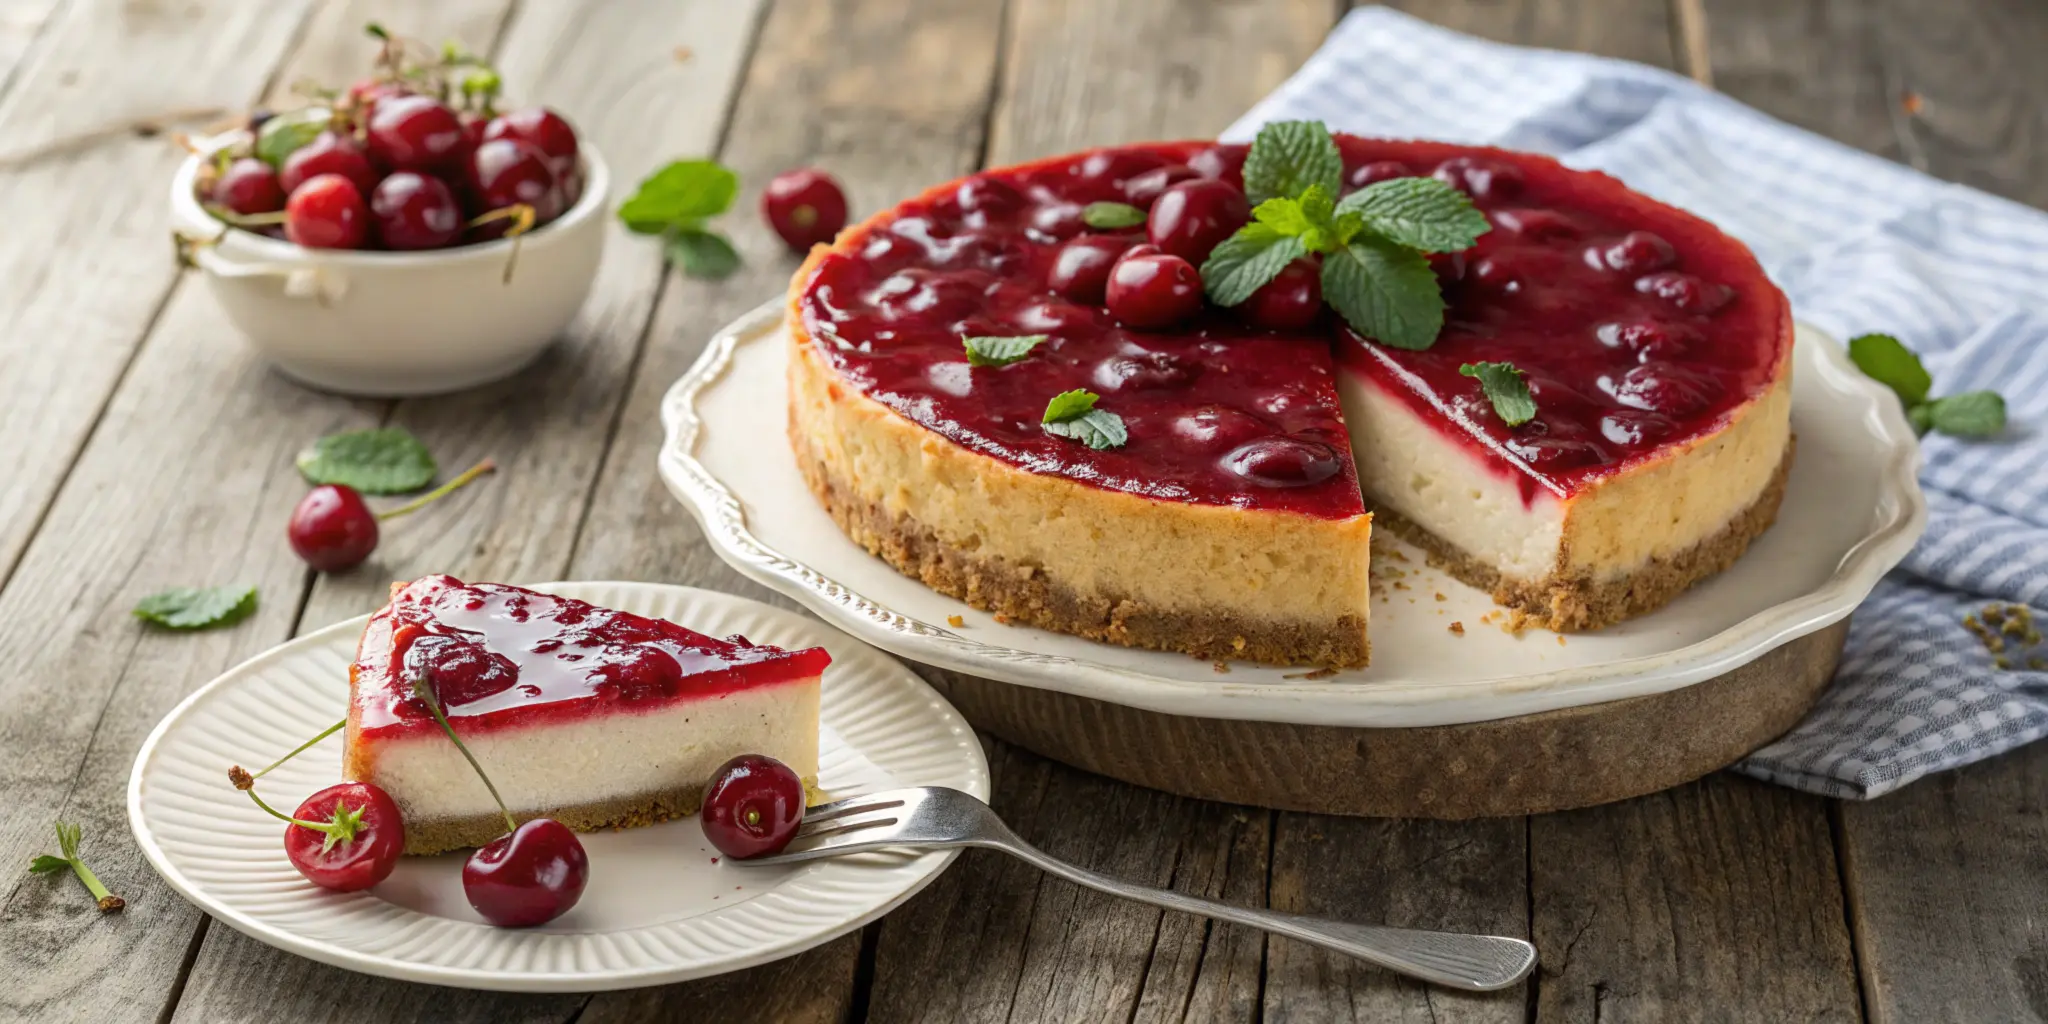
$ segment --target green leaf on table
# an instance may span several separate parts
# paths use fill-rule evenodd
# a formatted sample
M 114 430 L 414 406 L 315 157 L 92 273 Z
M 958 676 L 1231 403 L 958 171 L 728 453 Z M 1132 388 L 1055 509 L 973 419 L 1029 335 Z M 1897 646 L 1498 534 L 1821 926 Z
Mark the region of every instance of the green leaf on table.
M 734 172 L 712 160 L 686 160 L 670 163 L 641 182 L 636 192 L 619 207 L 618 216 L 631 231 L 646 234 L 663 234 L 673 230 L 699 228 L 704 219 L 723 213 L 730 207 L 738 192 L 739 180 Z
M 679 229 L 670 235 L 665 244 L 666 256 L 688 276 L 703 279 L 721 279 L 733 273 L 741 264 L 740 256 L 727 239 L 717 232 L 700 228 Z
M 393 427 L 344 432 L 324 437 L 299 453 L 295 462 L 303 477 L 313 484 L 344 484 L 366 494 L 397 494 L 419 490 L 432 483 L 438 467 L 425 446 L 406 429 Z
M 1289 263 L 1305 254 L 1306 249 L 1300 237 L 1286 234 L 1266 223 L 1252 223 L 1215 247 L 1199 269 L 1209 300 L 1221 306 L 1234 306 L 1243 302 L 1261 287 L 1279 275 Z
M 1479 381 L 1497 416 L 1510 427 L 1520 426 L 1535 417 L 1537 406 L 1520 369 L 1508 362 L 1483 362 L 1462 364 L 1459 371 L 1462 375 L 1475 378 Z
M 1448 252 L 1469 249 L 1479 236 L 1490 230 L 1489 222 L 1464 193 L 1434 178 L 1407 177 L 1377 182 L 1344 197 L 1337 205 L 1338 213 L 1358 213 L 1364 228 L 1397 244 L 1429 252 Z
M 264 122 L 256 134 L 253 151 L 257 157 L 275 168 L 280 168 L 286 157 L 311 141 L 329 128 L 333 117 L 331 109 L 321 106 L 310 106 L 276 114 Z
M 1117 230 L 1136 227 L 1145 223 L 1147 218 L 1145 211 L 1131 204 L 1109 201 L 1098 201 L 1087 204 L 1082 210 L 1082 221 L 1088 228 L 1099 230 Z
M 1243 170 L 1246 195 L 1254 205 L 1276 197 L 1298 197 L 1312 185 L 1320 185 L 1330 195 L 1339 194 L 1342 184 L 1342 159 L 1329 129 L 1320 121 L 1270 122 L 1261 128 L 1247 154 Z
M 1323 297 L 1360 335 L 1385 345 L 1408 350 L 1424 350 L 1434 344 L 1443 322 L 1445 306 L 1437 279 L 1425 254 L 1370 234 L 1362 234 L 1324 259 L 1322 275 Z
M 259 601 L 256 587 L 224 586 L 207 588 L 173 588 L 145 596 L 133 609 L 133 615 L 163 627 L 176 630 L 197 630 L 232 624 L 252 614 Z
M 2006 411 L 2004 399 L 1995 392 L 1979 390 L 1940 398 L 1919 408 L 1927 409 L 1927 418 L 1933 429 L 1949 435 L 1966 438 L 1983 438 L 1995 435 L 2005 429 Z
M 993 337 L 989 336 L 963 336 L 963 346 L 971 366 L 981 367 L 996 367 L 1008 365 L 1026 358 L 1040 344 L 1048 340 L 1049 335 L 1037 335 Z
M 1908 408 L 1918 405 L 1926 400 L 1931 388 L 1931 377 L 1918 356 L 1896 338 L 1888 334 L 1872 333 L 1851 338 L 1848 347 L 1850 358 L 1862 372 L 1893 390 Z

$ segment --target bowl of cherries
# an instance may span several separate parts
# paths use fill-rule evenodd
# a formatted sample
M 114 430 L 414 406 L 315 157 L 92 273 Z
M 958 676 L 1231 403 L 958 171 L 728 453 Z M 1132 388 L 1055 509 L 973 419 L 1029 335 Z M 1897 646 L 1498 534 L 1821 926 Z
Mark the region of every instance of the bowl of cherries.
M 496 72 L 452 45 L 430 53 L 370 27 L 382 46 L 375 73 L 342 91 L 311 90 L 308 106 L 276 113 L 257 111 L 243 127 L 190 144 L 193 151 L 174 177 L 169 198 L 180 254 L 203 272 L 232 322 L 287 375 L 322 390 L 391 398 L 456 390 L 507 376 L 533 361 L 572 319 L 590 290 L 602 253 L 609 174 L 601 157 L 560 114 L 544 107 L 502 106 Z

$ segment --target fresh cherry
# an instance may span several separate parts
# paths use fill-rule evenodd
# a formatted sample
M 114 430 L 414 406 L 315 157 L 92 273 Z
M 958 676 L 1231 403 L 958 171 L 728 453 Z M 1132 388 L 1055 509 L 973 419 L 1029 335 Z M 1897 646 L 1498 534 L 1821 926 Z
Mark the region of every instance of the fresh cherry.
M 375 106 L 383 99 L 411 95 L 413 90 L 403 84 L 389 79 L 371 78 L 358 81 L 349 88 L 347 95 L 347 106 L 354 116 L 355 123 L 364 124 L 374 113 Z
M 212 200 L 236 215 L 248 215 L 277 212 L 285 207 L 286 195 L 274 170 L 265 161 L 252 157 L 242 157 L 231 162 L 212 187 Z
M 362 193 L 350 179 L 340 174 L 321 174 L 305 182 L 293 190 L 287 203 L 285 225 L 287 236 L 292 242 L 309 248 L 354 249 L 363 247 L 368 235 L 369 215 Z
M 463 866 L 462 877 L 465 894 L 472 907 L 489 922 L 500 927 L 532 927 L 555 919 L 575 906 L 587 885 L 589 870 L 588 855 L 572 830 L 551 818 L 536 818 L 473 852 Z
M 285 853 L 295 868 L 308 880 L 324 888 L 344 892 L 370 888 L 391 874 L 406 845 L 400 808 L 383 789 L 365 782 L 343 782 L 320 790 L 303 800 L 291 817 L 297 821 L 287 825 L 284 838 Z
M 839 185 L 832 177 L 821 170 L 807 168 L 784 172 L 771 179 L 761 197 L 761 208 L 764 218 L 792 251 L 803 252 L 815 245 L 830 242 L 845 225 L 847 217 L 847 201 Z
M 805 811 L 805 794 L 800 777 L 784 763 L 765 755 L 747 754 L 732 758 L 714 772 L 703 797 L 702 826 L 708 840 L 725 855 L 739 860 L 779 852 L 796 835 Z
M 1077 303 L 1099 304 L 1104 301 L 1111 269 L 1117 261 L 1134 244 L 1134 237 L 1127 235 L 1091 235 L 1070 238 L 1058 251 L 1048 273 L 1047 286 L 1055 292 Z
M 1166 188 L 1153 204 L 1147 222 L 1148 240 L 1163 251 L 1197 265 L 1207 258 L 1211 250 L 1250 220 L 1250 207 L 1243 192 L 1224 182 L 1212 179 L 1199 179 L 1179 183 Z
M 579 149 L 577 134 L 564 118 L 544 107 L 532 107 L 503 113 L 487 123 L 478 142 L 504 138 L 528 143 L 544 153 L 558 176 L 567 174 L 576 168 Z
M 1199 274 L 1190 262 L 1180 257 L 1163 253 L 1139 253 L 1134 249 L 1117 262 L 1110 271 L 1105 297 L 1109 312 L 1128 326 L 1144 329 L 1170 326 L 1195 314 L 1202 306 L 1202 284 Z
M 1123 183 L 1122 189 L 1128 202 L 1142 208 L 1149 208 L 1171 185 L 1204 177 L 1193 168 L 1183 164 L 1171 164 L 1136 175 Z
M 1291 262 L 1273 279 L 1255 291 L 1237 309 L 1252 324 L 1272 330 L 1299 330 L 1312 324 L 1322 309 L 1323 301 L 1320 282 L 1320 268 L 1313 258 L 1304 257 Z
M 414 171 L 399 170 L 384 178 L 371 193 L 369 205 L 377 227 L 377 236 L 385 248 L 395 250 L 416 250 L 441 248 L 452 244 L 460 238 L 463 227 L 462 211 L 452 190 L 440 179 Z
M 421 95 L 389 96 L 376 102 L 366 121 L 365 134 L 368 153 L 385 167 L 397 170 L 433 171 L 451 166 L 460 157 L 464 141 L 463 128 L 455 112 L 437 99 Z
M 380 177 L 364 149 L 350 137 L 325 130 L 304 145 L 293 151 L 284 159 L 279 172 L 280 185 L 288 195 L 296 194 L 300 187 L 312 178 L 325 174 L 340 174 L 353 183 L 360 194 L 369 194 Z
M 360 564 L 374 551 L 379 539 L 378 519 L 356 489 L 343 484 L 325 484 L 316 487 L 305 495 L 293 510 L 288 526 L 288 539 L 295 553 L 313 569 L 328 572 L 344 571 Z
M 529 144 L 510 139 L 484 141 L 469 158 L 467 181 L 479 213 L 505 209 L 522 203 L 534 209 L 536 224 L 544 224 L 559 215 L 564 206 L 558 178 L 543 152 Z M 480 238 L 497 238 L 512 226 L 511 219 L 499 219 L 480 225 L 476 230 Z

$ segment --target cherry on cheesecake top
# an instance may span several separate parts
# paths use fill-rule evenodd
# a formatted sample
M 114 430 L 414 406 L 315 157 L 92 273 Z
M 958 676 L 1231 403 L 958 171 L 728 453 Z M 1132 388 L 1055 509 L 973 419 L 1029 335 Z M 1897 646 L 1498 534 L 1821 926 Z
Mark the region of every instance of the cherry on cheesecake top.
M 1745 248 L 1700 219 L 1632 192 L 1605 174 L 1571 170 L 1546 157 L 1486 148 L 1337 136 L 1349 190 L 1391 177 L 1434 175 L 1467 192 L 1494 226 L 1470 251 L 1434 257 L 1447 306 L 1444 329 L 1431 349 L 1409 352 L 1364 341 L 1327 309 L 1302 330 L 1263 330 L 1212 304 L 1168 329 L 1143 329 L 1116 320 L 1087 271 L 1146 238 L 1137 232 L 1091 231 L 1081 220 L 1086 203 L 1111 200 L 1148 208 L 1171 184 L 1212 178 L 1241 188 L 1245 146 L 1196 142 L 1126 145 L 986 172 L 929 191 L 859 226 L 817 261 L 799 293 L 798 311 L 818 350 L 847 381 L 904 416 L 970 449 L 1028 469 L 1157 498 L 1346 517 L 1362 508 L 1335 392 L 1332 357 L 1404 398 L 1423 419 L 1523 484 L 1525 500 L 1540 486 L 1562 496 L 1668 444 L 1709 430 L 1771 383 L 1790 337 L 1788 306 Z M 1128 444 L 1100 451 L 1044 431 L 1039 420 L 1050 397 L 1079 387 L 1100 395 L 1097 406 L 1123 417 Z M 1539 408 L 1535 420 L 1512 429 L 1495 417 L 1478 380 L 1458 373 L 1463 363 L 1510 362 L 1522 369 Z M 962 336 L 1048 335 L 1027 359 L 1001 367 L 970 367 Z
M 738 636 L 716 639 L 663 620 L 602 608 L 586 602 L 499 584 L 468 584 L 442 574 L 409 583 L 369 620 L 352 669 L 359 728 L 366 732 L 438 730 L 427 707 L 413 693 L 412 680 L 425 672 L 451 721 L 462 721 L 464 731 L 663 706 L 675 700 L 709 698 L 752 687 L 816 676 L 831 662 L 821 647 L 792 652 L 753 644 Z

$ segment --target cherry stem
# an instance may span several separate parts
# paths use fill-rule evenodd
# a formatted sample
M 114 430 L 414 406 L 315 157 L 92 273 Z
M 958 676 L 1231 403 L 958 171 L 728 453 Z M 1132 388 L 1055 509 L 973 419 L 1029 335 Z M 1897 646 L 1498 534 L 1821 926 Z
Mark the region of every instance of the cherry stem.
M 346 726 L 348 720 L 342 719 L 266 767 L 254 773 L 250 779 L 259 778 L 307 750 Z
M 340 827 L 333 823 L 320 823 L 302 819 L 281 813 L 270 806 L 257 795 L 253 788 L 244 790 L 256 805 L 272 816 L 291 824 L 317 831 L 345 840 L 353 837 L 340 835 Z
M 424 702 L 436 721 L 482 780 L 505 818 L 509 833 L 517 830 L 518 825 L 490 779 L 474 756 L 453 729 L 432 689 L 431 683 L 424 672 L 413 678 L 412 686 L 415 693 Z
M 503 237 L 511 239 L 513 243 L 509 253 L 501 283 L 510 284 L 520 248 L 520 238 L 534 227 L 536 212 L 530 204 L 516 203 L 509 206 L 489 211 L 471 220 L 467 226 L 473 227 L 508 218 L 514 221 Z
M 219 206 L 209 206 L 207 211 L 217 218 L 233 226 L 245 228 L 285 224 L 288 215 L 283 211 L 253 214 L 238 214 Z
M 494 459 L 487 458 L 439 487 L 408 503 L 377 514 L 378 520 L 386 520 L 411 513 L 431 503 L 464 486 L 479 477 L 496 470 Z

